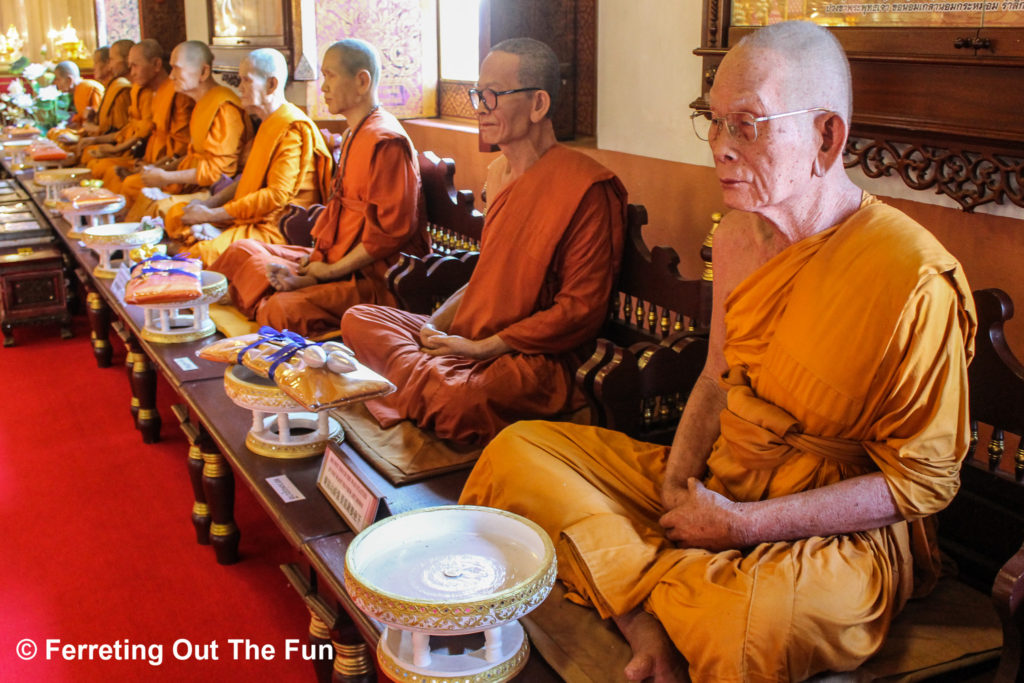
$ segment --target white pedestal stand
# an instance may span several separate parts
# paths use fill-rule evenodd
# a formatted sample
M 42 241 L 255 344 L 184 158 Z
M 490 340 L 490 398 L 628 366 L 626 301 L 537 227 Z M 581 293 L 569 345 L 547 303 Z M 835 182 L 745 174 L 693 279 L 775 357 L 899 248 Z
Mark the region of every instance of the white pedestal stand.
M 216 326 L 209 316 L 209 305 L 218 301 L 227 291 L 227 280 L 223 274 L 212 271 L 201 271 L 203 297 L 182 303 L 140 304 L 144 312 L 144 325 L 140 335 L 148 341 L 159 343 L 182 343 L 195 341 L 216 333 Z

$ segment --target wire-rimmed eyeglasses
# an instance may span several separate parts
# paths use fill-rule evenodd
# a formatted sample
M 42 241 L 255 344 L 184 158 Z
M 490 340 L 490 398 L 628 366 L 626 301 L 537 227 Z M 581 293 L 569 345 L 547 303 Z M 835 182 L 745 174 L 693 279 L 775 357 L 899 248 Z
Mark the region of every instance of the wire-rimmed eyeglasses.
M 536 87 L 525 87 L 501 91 L 495 91 L 489 88 L 485 89 L 470 89 L 468 92 L 471 104 L 474 110 L 478 110 L 482 104 L 485 111 L 491 112 L 498 106 L 498 97 L 504 95 L 532 91 L 542 90 L 542 88 Z
M 827 112 L 832 113 L 832 109 L 816 107 L 763 116 L 756 116 L 747 112 L 732 112 L 716 117 L 708 110 L 699 110 L 692 113 L 690 117 L 695 133 L 700 140 L 707 141 L 716 138 L 724 127 L 733 139 L 742 142 L 753 142 L 757 140 L 759 132 L 758 124 L 784 117 L 814 112 Z

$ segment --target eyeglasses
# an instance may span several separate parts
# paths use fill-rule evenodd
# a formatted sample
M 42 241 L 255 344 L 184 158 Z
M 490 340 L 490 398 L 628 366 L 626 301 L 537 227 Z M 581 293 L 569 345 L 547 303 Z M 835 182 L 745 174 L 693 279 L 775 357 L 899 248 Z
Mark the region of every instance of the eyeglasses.
M 732 139 L 743 142 L 753 142 L 757 140 L 759 132 L 757 124 L 780 118 L 814 112 L 826 112 L 833 113 L 831 109 L 817 107 L 758 117 L 746 112 L 732 112 L 714 118 L 709 110 L 700 110 L 692 113 L 690 117 L 695 133 L 700 140 L 707 141 L 716 138 L 724 127 Z
M 495 91 L 491 89 L 470 89 L 468 92 L 471 104 L 474 110 L 478 110 L 482 104 L 485 111 L 490 112 L 494 110 L 498 104 L 498 97 L 504 95 L 532 91 L 542 90 L 542 88 L 536 87 L 525 87 L 501 91 Z

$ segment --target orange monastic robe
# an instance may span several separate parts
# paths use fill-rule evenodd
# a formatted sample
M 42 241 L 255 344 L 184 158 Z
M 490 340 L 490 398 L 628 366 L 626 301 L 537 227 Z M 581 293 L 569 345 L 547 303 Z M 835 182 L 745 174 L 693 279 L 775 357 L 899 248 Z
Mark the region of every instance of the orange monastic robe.
M 114 144 L 119 145 L 136 138 L 147 139 L 155 127 L 153 105 L 154 89 L 133 85 L 130 91 L 129 123 L 116 132 Z M 91 169 L 93 178 L 103 179 L 107 172 L 119 167 L 129 167 L 135 164 L 135 156 L 130 149 L 116 156 L 96 159 L 91 152 L 92 146 L 83 151 L 81 162 Z
M 386 428 L 407 417 L 443 438 L 464 442 L 487 440 L 509 423 L 525 417 L 550 416 L 577 408 L 582 402 L 574 386 L 575 350 L 594 337 L 607 315 L 608 301 L 623 242 L 627 193 L 613 173 L 582 153 L 555 144 L 521 176 L 498 190 L 491 200 L 483 232 L 480 259 L 461 300 L 449 332 L 476 341 L 498 334 L 514 351 L 481 362 L 456 355 L 436 357 L 420 352 L 419 331 L 427 317 L 382 307 L 358 306 L 349 310 L 342 322 L 342 337 L 362 361 L 391 380 L 399 389 L 388 397 L 367 404 L 372 414 Z
M 200 241 L 190 247 L 188 252 L 209 267 L 231 243 L 243 239 L 251 239 L 272 244 L 282 244 L 286 241 L 278 226 L 279 218 L 290 202 L 305 207 L 322 201 L 329 193 L 333 159 L 316 125 L 296 106 L 286 102 L 260 124 L 252 148 L 238 182 L 233 199 L 222 206 L 234 220 L 214 239 Z M 180 223 L 185 203 L 170 208 L 165 219 L 168 233 L 173 236 L 186 232 L 187 228 Z
M 97 123 L 99 130 L 98 135 L 105 135 L 119 130 L 129 123 L 131 102 L 130 95 L 132 85 L 126 77 L 118 77 L 107 83 L 98 111 Z
M 224 176 L 232 177 L 236 174 L 240 154 L 252 135 L 251 121 L 242 108 L 237 95 L 227 87 L 218 85 L 213 87 L 196 102 L 189 120 L 189 145 L 186 156 L 179 163 L 178 170 L 196 169 L 196 182 L 188 187 L 170 186 L 164 189 L 170 193 L 192 192 L 210 187 Z M 133 217 L 149 214 L 152 202 L 139 194 L 144 186 L 138 174 L 125 178 L 122 187 L 122 193 L 132 208 L 129 215 Z
M 234 242 L 211 268 L 227 275 L 233 301 L 248 318 L 279 329 L 286 328 L 311 337 L 337 330 L 345 310 L 358 303 L 395 304 L 385 279 L 387 270 L 403 252 L 422 256 L 429 251 L 416 150 L 397 118 L 379 109 L 368 116 L 353 135 L 347 134 L 343 142 L 341 162 L 326 206 L 313 229 L 314 247 L 274 246 L 250 240 Z M 290 292 L 275 292 L 266 276 L 266 265 L 272 261 L 294 269 L 303 258 L 335 263 L 359 243 L 377 260 L 342 281 L 321 283 Z
M 90 79 L 82 79 L 74 88 L 72 92 L 72 101 L 75 112 L 69 122 L 74 125 L 81 125 L 84 121 L 87 108 L 98 112 L 106 88 L 100 82 Z
M 594 605 L 603 617 L 623 615 L 641 604 L 658 618 L 689 663 L 691 678 L 698 681 L 802 680 L 824 670 L 851 671 L 880 647 L 892 619 L 911 595 L 931 590 L 937 569 L 937 552 L 928 546 L 925 517 L 943 509 L 957 492 L 959 466 L 969 444 L 967 365 L 973 353 L 975 319 L 971 292 L 958 263 L 928 232 L 900 212 L 880 203 L 869 203 L 842 223 L 790 246 L 739 284 L 724 303 L 727 408 L 721 413 L 721 431 L 707 462 L 706 487 L 734 501 L 757 501 L 821 487 L 871 472 L 882 473 L 906 522 L 864 532 L 761 544 L 751 549 L 716 552 L 676 546 L 662 535 L 660 495 L 669 448 L 631 440 L 622 433 L 590 427 L 528 421 L 505 430 L 485 451 L 465 486 L 461 503 L 494 506 L 522 514 L 543 526 L 557 544 L 559 575 L 576 601 Z
M 176 93 L 173 81 L 167 78 L 157 87 L 152 98 L 152 114 L 153 128 L 140 161 L 146 164 L 151 164 L 166 156 L 179 156 L 185 153 L 188 143 L 187 125 L 194 101 L 187 96 Z M 109 168 L 103 176 L 104 186 L 114 192 L 120 192 L 123 180 L 118 172 L 118 166 L 132 166 L 128 163 Z

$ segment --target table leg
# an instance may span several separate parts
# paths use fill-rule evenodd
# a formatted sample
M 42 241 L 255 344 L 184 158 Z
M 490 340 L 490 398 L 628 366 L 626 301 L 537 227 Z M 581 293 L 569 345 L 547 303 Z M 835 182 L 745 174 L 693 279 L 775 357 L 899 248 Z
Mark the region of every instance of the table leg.
M 94 291 L 87 291 L 87 313 L 91 329 L 91 337 L 94 356 L 99 367 L 104 368 L 110 366 L 112 357 L 112 347 L 109 340 L 110 320 L 110 310 L 100 295 Z
M 210 545 L 210 535 L 211 517 L 203 486 L 204 457 L 201 448 L 193 443 L 189 448 L 188 467 L 189 475 L 195 499 L 192 508 L 192 522 L 196 532 L 197 543 L 204 545 Z
M 209 508 L 211 519 L 209 537 L 210 543 L 213 547 L 219 564 L 232 564 L 238 561 L 238 546 L 240 533 L 233 519 L 234 489 L 234 479 L 230 467 L 217 448 L 203 447 L 202 452 L 204 463 L 202 478 L 203 492 Z
M 334 657 L 334 649 L 330 635 L 330 630 L 325 622 L 310 608 L 311 619 L 309 626 L 309 642 L 318 654 L 322 652 L 325 645 L 330 648 L 331 656 L 326 658 L 317 657 L 312 661 L 318 683 L 330 683 L 332 677 Z
M 343 609 L 339 609 L 337 618 L 330 633 L 335 652 L 332 679 L 333 683 L 376 683 L 377 677 L 372 656 L 369 649 L 352 620 Z
M 129 352 L 133 354 L 131 384 L 133 396 L 132 411 L 136 419 L 136 426 L 142 434 L 144 443 L 155 443 L 159 440 L 162 421 L 156 406 L 156 373 L 148 357 L 142 350 L 138 342 L 134 337 L 129 337 Z
M 0 326 L 4 338 L 3 345 L 5 347 L 9 347 L 14 346 L 15 342 L 14 335 L 13 326 L 9 323 L 5 321 Z

